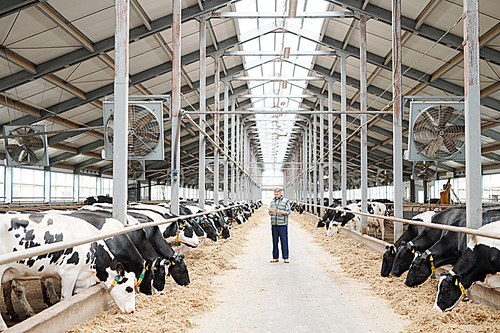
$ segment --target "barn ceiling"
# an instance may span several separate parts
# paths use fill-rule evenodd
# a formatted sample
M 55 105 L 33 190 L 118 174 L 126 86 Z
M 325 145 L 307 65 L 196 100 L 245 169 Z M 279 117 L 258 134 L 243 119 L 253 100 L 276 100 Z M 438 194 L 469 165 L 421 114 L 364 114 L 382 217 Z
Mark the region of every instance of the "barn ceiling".
M 111 173 L 113 163 L 100 158 L 104 146 L 102 124 L 102 103 L 105 96 L 113 94 L 114 64 L 114 0 L 67 1 L 0 0 L 0 125 L 45 125 L 48 131 L 61 131 L 48 135 L 50 166 L 80 171 L 91 170 L 101 173 Z M 207 108 L 213 110 L 214 98 L 214 56 L 224 51 L 248 51 L 254 55 L 223 55 L 221 78 L 247 76 L 252 78 L 293 77 L 305 79 L 288 82 L 285 89 L 283 82 L 230 80 L 229 95 L 236 98 L 236 108 L 254 110 L 319 109 L 320 99 L 328 97 L 326 80 L 309 80 L 309 76 L 333 78 L 333 110 L 340 110 L 340 61 L 336 55 L 301 55 L 310 51 L 334 51 L 347 53 L 347 110 L 359 110 L 359 35 L 357 13 L 367 14 L 368 88 L 368 107 L 374 111 L 390 108 L 392 98 L 391 75 L 391 0 L 298 0 L 297 15 L 314 12 L 347 12 L 347 18 L 212 18 L 208 21 L 207 48 Z M 402 0 L 403 56 L 403 91 L 405 95 L 463 96 L 462 5 L 461 0 L 432 0 L 422 1 Z M 171 93 L 171 1 L 130 0 L 130 95 L 167 94 Z M 480 63 L 483 169 L 497 169 L 500 161 L 500 114 L 500 2 L 480 0 Z M 287 0 L 214 0 L 208 1 L 182 0 L 182 109 L 199 110 L 199 14 L 215 12 L 260 13 L 271 12 L 287 17 Z M 251 131 L 251 145 L 264 170 L 285 168 L 297 146 L 299 126 L 312 119 L 312 115 L 284 115 L 243 114 L 244 123 Z M 392 115 L 369 115 L 368 152 L 369 176 L 375 176 L 377 168 L 392 168 Z M 198 175 L 198 130 L 186 121 L 181 128 L 181 164 L 187 184 L 197 184 Z M 148 178 L 152 180 L 167 180 L 170 163 L 170 144 L 165 145 L 165 160 L 147 162 Z M 348 171 L 356 178 L 360 161 L 359 132 L 348 143 Z M 440 162 L 441 171 L 464 171 L 464 162 Z M 358 115 L 348 115 L 348 135 L 359 126 Z M 304 95 L 313 97 L 247 98 L 251 95 Z M 334 136 L 340 134 L 340 116 L 334 116 Z M 165 139 L 170 142 L 171 121 L 165 121 Z M 213 116 L 207 115 L 208 133 L 212 134 Z M 412 163 L 404 161 L 405 171 L 410 174 Z M 340 161 L 340 148 L 335 150 L 335 162 Z M 282 55 L 289 46 L 291 54 L 286 60 Z M 279 55 L 257 55 L 265 50 Z M 320 136 L 328 150 L 327 135 Z M 402 128 L 408 129 L 408 113 Z M 407 150 L 407 133 L 402 147 Z M 1 139 L 0 152 L 4 153 L 5 147 Z M 212 154 L 212 148 L 208 144 L 207 155 Z

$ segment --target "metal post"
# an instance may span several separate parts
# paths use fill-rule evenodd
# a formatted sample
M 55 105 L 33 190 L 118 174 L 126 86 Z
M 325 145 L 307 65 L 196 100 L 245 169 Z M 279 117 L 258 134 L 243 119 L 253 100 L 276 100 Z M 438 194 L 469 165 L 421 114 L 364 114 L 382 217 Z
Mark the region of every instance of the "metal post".
M 206 22 L 205 18 L 200 18 L 199 35 L 200 51 L 199 72 L 200 70 L 199 87 L 200 100 L 199 104 L 202 112 L 206 111 Z M 205 157 L 206 153 L 205 138 L 204 134 L 200 131 L 199 136 L 199 181 L 198 179 L 199 186 L 199 201 L 200 209 L 204 210 L 205 198 L 205 190 L 206 168 Z M 199 126 L 203 132 L 206 130 L 206 114 L 199 114 Z
M 333 114 L 328 114 L 328 148 L 329 152 L 328 161 L 328 174 L 329 176 L 328 181 L 329 201 L 331 205 L 333 202 L 333 158 L 334 160 L 333 153 L 333 134 L 334 136 L 333 129 Z M 333 79 L 327 79 L 328 87 L 328 110 L 329 112 L 333 111 Z
M 347 192 L 346 188 L 347 184 L 347 145 L 346 136 L 347 129 L 346 118 L 346 114 L 341 114 L 341 141 L 342 139 L 341 148 L 341 189 L 342 205 L 344 208 L 347 204 Z M 341 60 L 341 111 L 345 112 L 347 107 L 346 84 L 346 54 L 340 54 Z
M 318 140 L 317 133 L 317 115 L 313 115 L 313 129 L 314 127 L 313 134 L 312 148 L 313 150 L 313 164 L 314 162 L 313 171 L 313 190 L 314 204 L 317 205 L 318 193 L 318 165 L 316 164 L 317 158 L 317 148 L 316 150 Z M 313 212 L 317 212 L 318 211 L 317 207 L 313 207 Z
M 178 215 L 179 213 L 179 201 L 180 161 L 180 123 L 179 114 L 181 103 L 181 19 L 181 0 L 173 0 L 173 9 L 172 40 L 173 42 L 172 51 L 172 129 L 171 131 L 172 135 L 171 146 L 172 144 L 171 157 L 171 213 Z
M 128 0 L 116 0 L 115 7 L 115 68 L 114 91 L 114 110 L 115 132 L 113 150 L 113 217 L 126 225 L 127 210 L 128 190 L 128 129 L 129 124 L 128 117 L 129 53 L 129 15 L 130 5 Z
M 308 180 L 309 193 L 308 198 L 310 199 L 310 203 L 315 203 L 315 201 L 313 189 L 313 184 L 314 179 L 310 166 L 312 166 L 313 160 L 313 144 L 312 146 L 313 139 L 312 124 L 313 126 L 312 118 L 309 122 L 309 136 L 308 155 L 309 159 L 308 160 L 308 168 L 309 182 Z M 310 205 L 308 211 L 312 213 L 313 213 L 315 207 Z
M 219 119 L 220 103 L 219 99 L 220 91 L 220 56 L 215 56 L 214 59 L 215 84 L 214 101 L 215 106 L 214 123 L 214 141 L 219 145 L 219 126 L 220 128 Z M 217 205 L 219 204 L 219 154 L 217 146 L 214 146 L 214 165 L 213 169 L 214 173 L 214 191 L 213 196 L 214 204 Z
M 303 160 L 302 173 L 303 177 L 302 178 L 302 200 L 303 202 L 307 202 L 307 186 L 306 188 L 307 180 L 307 151 L 306 147 L 307 143 L 307 129 L 308 128 L 304 127 L 302 145 Z
M 233 162 L 231 165 L 231 200 L 234 201 L 236 200 L 236 179 L 235 181 L 237 170 L 236 171 L 236 166 Z M 235 115 L 231 113 L 231 156 L 232 156 L 234 160 L 236 160 L 235 153 L 235 139 L 236 141 L 235 134 Z M 234 97 L 232 97 L 231 100 L 231 111 L 234 112 L 235 110 L 235 102 L 236 102 Z
M 237 165 L 239 165 L 240 153 L 239 155 L 240 148 L 239 150 L 240 140 L 240 135 L 239 131 L 240 125 L 240 115 L 236 115 L 236 127 L 235 148 L 235 158 Z M 240 172 L 238 168 L 236 168 L 236 172 L 235 176 L 236 180 L 236 200 L 241 200 L 240 193 L 241 193 L 240 188 Z
M 479 52 L 479 27 L 478 0 L 464 0 L 464 12 L 467 14 L 464 22 L 464 37 L 467 43 L 464 48 L 465 82 L 465 115 L 466 119 L 465 123 L 466 165 L 466 196 L 467 210 L 466 214 L 467 226 L 474 229 L 481 227 L 482 223 L 482 203 L 481 154 L 480 91 L 480 79 L 479 75 L 480 71 Z
M 401 66 L 402 62 L 401 27 L 401 0 L 393 0 L 392 3 L 392 59 L 393 91 L 394 102 L 393 103 L 393 164 L 394 186 L 394 217 L 403 218 L 403 197 L 404 193 L 403 182 L 402 143 L 403 143 L 402 134 L 403 107 L 402 98 L 402 73 Z M 394 240 L 398 239 L 403 234 L 403 224 L 394 222 Z
M 228 159 L 225 155 L 223 160 L 224 166 L 224 176 L 223 185 L 224 191 L 223 189 L 224 195 L 224 205 L 228 205 L 229 192 L 228 185 Z M 224 152 L 228 155 L 228 140 L 229 136 L 228 125 L 228 114 L 224 114 Z M 223 80 L 224 86 L 224 108 L 226 112 L 229 111 L 228 100 L 229 81 L 226 79 Z
M 320 125 L 319 132 L 320 154 L 319 173 L 318 178 L 319 176 L 319 191 L 320 205 L 324 206 L 324 115 L 320 113 L 319 119 Z M 319 98 L 320 102 L 320 111 L 324 111 L 324 97 L 322 96 Z M 324 216 L 324 210 L 322 207 L 320 210 L 320 216 Z
M 366 53 L 367 49 L 366 30 L 366 19 L 364 15 L 360 15 L 359 25 L 360 33 L 360 111 L 367 111 L 367 62 Z M 364 124 L 361 129 L 361 181 L 361 208 L 362 212 L 367 213 L 367 193 L 368 179 L 367 166 L 368 168 L 367 159 L 367 127 L 366 123 L 367 119 L 367 114 L 361 114 L 361 124 Z M 367 220 L 366 216 L 361 216 L 361 228 L 360 232 L 366 235 L 368 231 L 367 226 Z

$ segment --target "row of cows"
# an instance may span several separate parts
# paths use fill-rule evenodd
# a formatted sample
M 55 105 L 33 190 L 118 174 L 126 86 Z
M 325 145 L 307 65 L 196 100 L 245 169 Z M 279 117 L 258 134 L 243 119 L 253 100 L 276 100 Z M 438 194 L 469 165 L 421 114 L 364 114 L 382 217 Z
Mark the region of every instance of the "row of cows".
M 42 213 L 14 212 L 0 215 L 0 254 L 6 254 L 60 242 L 72 241 L 80 238 L 125 228 L 129 226 L 151 222 L 174 221 L 157 226 L 144 228 L 102 240 L 48 253 L 11 263 L 0 265 L 0 274 L 4 297 L 8 315 L 14 318 L 18 316 L 12 305 L 11 295 L 12 289 L 29 316 L 34 314 L 25 294 L 26 279 L 40 279 L 44 302 L 50 306 L 59 300 L 53 286 L 53 277 L 61 278 L 61 298 L 65 299 L 101 281 L 121 312 L 132 313 L 135 309 L 135 291 L 149 295 L 164 290 L 167 275 L 172 277 L 177 284 L 185 286 L 190 283 L 188 269 L 183 253 L 200 246 L 209 239 L 215 243 L 220 237 L 229 238 L 232 225 L 246 222 L 256 208 L 261 206 L 262 202 L 233 202 L 227 207 L 222 204 L 216 205 L 212 202 L 205 205 L 205 211 L 222 210 L 194 217 L 181 219 L 170 212 L 170 205 L 165 203 L 156 205 L 136 204 L 129 204 L 127 210 L 127 226 L 113 218 L 112 205 L 97 198 L 93 204 L 84 206 L 78 210 L 69 210 L 47 211 Z M 180 205 L 180 215 L 191 215 L 203 212 L 195 202 L 184 201 Z M 8 327 L 0 317 L 0 331 Z
M 411 287 L 422 284 L 430 277 L 436 280 L 436 268 L 452 264 L 452 269 L 440 276 L 434 308 L 440 311 L 450 311 L 459 301 L 461 297 L 464 302 L 468 300 L 466 290 L 477 281 L 481 281 L 492 288 L 500 287 L 499 276 L 495 275 L 500 272 L 500 240 L 485 237 L 473 236 L 469 243 L 466 234 L 416 225 L 410 225 L 400 238 L 392 245 L 387 245 L 382 259 L 381 276 L 386 277 L 391 275 L 399 277 L 408 270 L 404 284 Z M 412 220 L 459 227 L 466 227 L 466 206 L 448 208 L 440 212 L 429 211 L 416 215 Z M 327 227 L 327 237 L 338 231 L 338 227 L 351 223 L 358 224 L 360 218 L 353 213 L 359 212 L 360 204 L 351 204 L 341 209 L 352 212 L 341 212 L 333 209 L 327 211 L 318 223 L 318 227 Z M 484 204 L 482 210 L 482 226 L 479 230 L 489 233 L 497 234 L 500 230 L 500 204 Z M 371 214 L 384 215 L 382 203 L 368 203 L 368 210 Z M 341 208 L 334 204 L 331 208 Z M 381 220 L 376 217 L 372 220 Z

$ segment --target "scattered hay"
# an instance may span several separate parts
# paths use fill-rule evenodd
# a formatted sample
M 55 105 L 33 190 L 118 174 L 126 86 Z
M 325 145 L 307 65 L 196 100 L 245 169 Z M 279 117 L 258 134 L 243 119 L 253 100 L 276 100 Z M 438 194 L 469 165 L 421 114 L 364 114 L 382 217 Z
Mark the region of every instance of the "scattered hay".
M 436 293 L 437 281 L 429 279 L 422 285 L 414 288 L 407 287 L 403 284 L 406 274 L 398 278 L 384 278 L 380 276 L 382 254 L 369 249 L 364 245 L 342 234 L 337 234 L 331 237 L 325 237 L 326 228 L 316 228 L 317 220 L 306 216 L 293 213 L 292 218 L 313 236 L 314 241 L 319 244 L 338 261 L 347 275 L 354 278 L 365 282 L 369 281 L 373 293 L 387 299 L 395 312 L 406 317 L 409 322 L 402 331 L 406 333 L 423 332 L 438 332 L 442 333 L 455 332 L 500 332 L 500 313 L 485 306 L 476 304 L 472 300 L 467 303 L 460 302 L 451 312 L 441 313 L 433 309 Z
M 258 223 L 258 218 L 254 217 L 264 208 L 260 208 L 245 224 L 237 225 L 231 229 L 231 237 L 226 240 L 221 240 L 217 243 L 208 242 L 201 248 L 185 254 L 190 276 L 191 284 L 185 287 L 179 286 L 170 278 L 168 277 L 164 292 L 151 296 L 140 294 L 136 295 L 136 311 L 132 314 L 122 314 L 114 304 L 110 310 L 100 312 L 96 317 L 81 325 L 72 326 L 67 332 L 72 333 L 119 332 L 141 333 L 146 332 L 178 332 L 186 331 L 195 326 L 193 318 L 214 308 L 218 303 L 213 298 L 216 292 L 211 283 L 212 278 L 222 273 L 226 270 L 237 268 L 231 261 L 234 257 L 242 252 L 242 243 L 246 241 L 246 236 L 251 228 L 255 227 Z

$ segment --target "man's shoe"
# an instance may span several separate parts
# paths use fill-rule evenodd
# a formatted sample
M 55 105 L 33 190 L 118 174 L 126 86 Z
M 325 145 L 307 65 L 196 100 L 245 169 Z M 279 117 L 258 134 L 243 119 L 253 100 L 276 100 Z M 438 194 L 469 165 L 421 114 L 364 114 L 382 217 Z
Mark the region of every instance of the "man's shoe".
M 286 263 L 289 263 L 289 259 L 284 259 L 285 264 Z
M 279 259 L 274 259 L 270 260 L 271 263 L 278 262 L 279 262 Z

